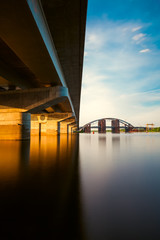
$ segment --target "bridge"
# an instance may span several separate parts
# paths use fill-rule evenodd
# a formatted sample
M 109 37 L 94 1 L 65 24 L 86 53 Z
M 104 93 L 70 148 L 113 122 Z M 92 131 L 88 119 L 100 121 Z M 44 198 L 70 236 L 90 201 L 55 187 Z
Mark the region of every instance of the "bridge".
M 64 133 L 70 132 L 79 125 L 79 113 L 83 60 L 86 20 L 87 4 L 87 0 L 27 0 L 0 0 L 0 48 L 1 52 L 0 65 L 0 139 L 29 139 L 31 135 L 46 135 Z
M 125 129 L 125 132 L 131 132 L 135 127 L 131 124 L 123 120 L 115 118 L 101 118 L 103 119 L 98 119 L 90 122 L 79 128 L 79 131 L 83 131 L 85 133 L 91 133 L 91 129 L 98 129 L 98 133 L 106 133 L 106 129 L 109 128 L 112 130 L 112 133 L 120 133 L 120 129 Z M 110 121 L 111 123 L 111 125 L 106 126 L 106 121 Z M 93 125 L 96 123 L 98 123 L 98 125 Z

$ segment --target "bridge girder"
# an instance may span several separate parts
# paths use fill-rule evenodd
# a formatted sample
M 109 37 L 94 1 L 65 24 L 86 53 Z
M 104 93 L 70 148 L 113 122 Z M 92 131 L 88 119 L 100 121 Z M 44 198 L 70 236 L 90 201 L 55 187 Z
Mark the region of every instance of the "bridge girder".
M 26 89 L 44 87 L 62 86 L 68 88 L 68 100 L 69 106 L 75 114 L 77 124 L 79 120 L 79 111 L 80 97 L 82 73 L 85 31 L 86 22 L 87 0 L 72 0 L 68 1 L 64 0 L 58 1 L 47 0 L 43 1 L 35 0 L 36 1 L 26 0 L 17 0 L 15 5 L 15 0 L 2 0 L 0 3 L 0 20 L 1 24 L 0 41 L 1 56 L 0 79 L 0 90 L 8 90 L 10 85 L 15 86 L 15 88 Z M 68 112 L 67 105 L 62 103 L 54 107 L 57 109 L 63 109 Z
M 63 113 L 72 113 L 77 126 L 79 125 L 79 111 L 83 61 L 85 32 L 86 22 L 87 0 L 31 0 L 15 0 L 0 0 L 0 23 L 1 28 L 0 35 L 0 48 L 1 52 L 0 67 L 0 129 L 10 129 L 7 138 L 15 139 L 22 139 L 29 136 L 30 126 L 34 125 L 35 132 L 37 132 L 39 121 L 32 123 L 32 116 L 29 117 L 30 113 L 36 113 L 40 114 L 44 113 L 49 114 L 56 112 Z M 48 120 L 46 130 L 43 123 L 44 131 L 52 132 L 53 128 L 57 133 L 57 120 Z M 64 90 L 57 97 L 54 91 L 56 88 Z M 66 132 L 66 125 L 63 121 L 63 131 Z M 0 138 L 3 139 L 5 135 L 0 133 Z M 27 135 L 21 133 L 27 130 Z M 26 128 L 21 126 L 27 123 Z M 20 133 L 15 136 L 16 131 Z M 4 127 L 4 118 L 6 120 Z

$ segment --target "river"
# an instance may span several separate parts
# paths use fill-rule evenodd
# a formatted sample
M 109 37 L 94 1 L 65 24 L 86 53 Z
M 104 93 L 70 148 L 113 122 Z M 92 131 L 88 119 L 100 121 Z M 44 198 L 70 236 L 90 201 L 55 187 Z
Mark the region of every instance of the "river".
M 31 141 L 0 141 L 0 239 L 48 239 L 99 240 L 126 239 L 131 240 L 152 239 L 160 239 L 160 144 L 160 133 L 106 134 L 74 134 L 70 135 L 62 134 L 60 137 L 54 136 L 31 137 Z

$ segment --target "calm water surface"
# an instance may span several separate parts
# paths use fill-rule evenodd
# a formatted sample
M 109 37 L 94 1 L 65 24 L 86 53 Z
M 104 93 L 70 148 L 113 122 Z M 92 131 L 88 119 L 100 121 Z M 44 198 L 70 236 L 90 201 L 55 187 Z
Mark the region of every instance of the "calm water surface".
M 32 137 L 30 141 L 0 141 L 0 239 L 70 239 L 99 240 L 126 239 L 130 240 L 143 239 L 160 239 L 160 133 L 146 134 L 147 133 L 124 134 L 108 134 L 97 134 L 63 135 L 59 137 Z

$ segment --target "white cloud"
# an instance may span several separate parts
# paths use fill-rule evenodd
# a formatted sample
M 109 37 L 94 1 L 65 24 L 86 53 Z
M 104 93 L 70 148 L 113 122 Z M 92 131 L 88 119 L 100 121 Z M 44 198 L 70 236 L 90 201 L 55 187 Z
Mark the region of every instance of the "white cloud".
M 98 43 L 97 42 L 98 40 L 96 34 L 92 34 L 88 35 L 88 42 L 92 44 Z
M 115 89 L 107 87 L 104 83 L 100 82 L 97 77 L 97 79 L 94 84 L 89 85 L 82 90 L 81 108 L 80 119 L 80 124 L 81 126 L 89 122 L 100 118 L 111 117 L 119 118 L 129 122 L 135 126 L 145 126 L 145 124 L 149 122 L 153 122 L 156 126 L 160 126 L 160 120 L 158 116 L 160 116 L 160 104 L 156 107 L 149 104 L 155 101 L 160 102 L 160 92 L 142 92 L 130 94 L 125 94 L 126 90 L 124 88 L 124 93 Z
M 95 119 L 106 117 L 116 117 L 127 121 L 134 125 L 145 125 L 149 121 L 160 126 L 160 104 L 158 104 L 160 100 L 160 91 L 148 92 L 149 89 L 160 87 L 159 81 L 160 71 L 156 70 L 157 64 L 160 60 L 160 53 L 159 49 L 152 49 L 152 54 L 139 54 L 139 47 L 140 45 L 142 50 L 151 49 L 149 39 L 147 43 L 149 48 L 145 48 L 145 42 L 139 44 L 141 45 L 134 44 L 130 40 L 133 36 L 131 29 L 136 28 L 136 24 L 132 22 L 125 23 L 121 22 L 113 22 L 107 20 L 106 22 L 89 25 L 87 29 L 85 52 L 87 52 L 87 58 L 85 58 L 83 74 L 81 102 L 80 121 L 80 126 Z M 138 41 L 144 38 L 145 34 L 142 34 L 138 37 L 134 41 Z
M 137 41 L 143 38 L 146 34 L 140 33 L 138 34 L 133 36 L 132 39 L 136 41 Z
M 140 30 L 142 27 L 143 26 L 140 26 L 132 28 L 132 32 L 134 32 Z
M 86 49 L 94 49 L 94 50 L 98 49 L 102 47 L 105 41 L 105 40 L 102 35 L 100 31 L 93 31 L 95 32 L 90 31 L 87 35 L 86 42 Z
M 145 53 L 150 51 L 150 49 L 145 49 L 138 51 L 141 53 Z

